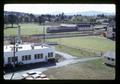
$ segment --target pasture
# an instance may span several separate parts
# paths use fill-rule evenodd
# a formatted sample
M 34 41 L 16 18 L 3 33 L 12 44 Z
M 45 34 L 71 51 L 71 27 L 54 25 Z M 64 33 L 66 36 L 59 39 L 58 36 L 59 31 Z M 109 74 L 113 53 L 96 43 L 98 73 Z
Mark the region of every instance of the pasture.
M 115 78 L 115 68 L 107 66 L 104 64 L 104 60 L 101 58 L 102 59 L 98 59 L 91 61 L 84 62 L 74 63 L 76 64 L 67 65 L 63 67 L 56 68 L 50 69 L 44 72 L 50 79 L 78 79 L 89 80 L 93 79 L 91 80 L 114 80 Z
M 25 23 L 27 24 L 20 24 L 21 28 L 21 35 L 25 35 L 23 36 L 28 35 L 41 34 L 43 34 L 43 28 L 47 28 L 38 24 L 30 23 L 32 24 L 28 23 L 29 24 Z M 17 28 L 8 28 L 4 29 L 4 36 L 13 36 L 17 34 Z
M 113 41 L 103 37 L 104 36 L 82 36 L 80 37 L 76 37 L 64 38 L 60 38 L 48 39 L 48 41 L 53 42 L 57 42 L 57 43 L 72 47 L 79 48 L 84 48 L 91 49 L 92 51 L 92 49 L 96 51 L 104 52 L 109 51 L 115 51 L 115 41 Z

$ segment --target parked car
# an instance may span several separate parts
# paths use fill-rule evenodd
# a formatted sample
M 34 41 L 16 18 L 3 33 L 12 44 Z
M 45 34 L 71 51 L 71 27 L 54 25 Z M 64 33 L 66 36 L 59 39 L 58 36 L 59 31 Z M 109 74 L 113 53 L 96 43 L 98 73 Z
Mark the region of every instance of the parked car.
M 37 73 L 33 71 L 32 71 L 26 73 L 29 75 L 33 75 Z
M 37 72 L 32 71 L 28 72 L 27 73 L 22 75 L 24 81 L 25 80 L 49 80 L 49 78 L 47 78 L 47 76 L 41 72 Z

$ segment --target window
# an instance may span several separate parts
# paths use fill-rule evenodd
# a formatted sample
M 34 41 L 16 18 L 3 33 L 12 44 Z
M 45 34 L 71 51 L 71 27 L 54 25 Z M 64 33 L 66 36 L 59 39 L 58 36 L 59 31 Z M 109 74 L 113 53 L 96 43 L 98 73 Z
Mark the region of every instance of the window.
M 14 57 L 13 58 L 13 62 L 16 61 L 18 61 L 18 57 L 16 56 Z
M 43 58 L 43 54 L 39 54 L 42 56 L 39 58 Z
M 25 55 L 25 60 L 27 60 L 27 55 Z
M 43 58 L 43 54 L 39 54 L 39 59 L 42 59 Z
M 53 53 L 51 52 L 52 53 L 48 53 L 48 57 L 53 57 Z
M 29 55 L 29 60 L 31 60 L 31 55 Z
M 35 53 L 34 58 L 37 59 L 37 54 L 36 55 Z
M 35 54 L 34 57 L 35 59 L 39 59 L 43 58 L 43 54 Z
M 12 60 L 12 58 L 10 57 L 8 57 L 8 62 L 11 62 Z
M 24 61 L 24 56 L 22 56 L 22 61 Z
M 22 56 L 22 61 L 29 60 L 31 60 L 31 55 L 24 55 L 26 56 Z
M 108 59 L 109 60 L 110 60 L 109 56 Z
M 111 60 L 114 61 L 113 57 Z
M 8 62 L 11 62 L 18 61 L 18 57 L 17 56 L 15 57 L 8 57 Z
M 36 59 L 40 59 L 40 54 L 38 54 L 38 58 Z

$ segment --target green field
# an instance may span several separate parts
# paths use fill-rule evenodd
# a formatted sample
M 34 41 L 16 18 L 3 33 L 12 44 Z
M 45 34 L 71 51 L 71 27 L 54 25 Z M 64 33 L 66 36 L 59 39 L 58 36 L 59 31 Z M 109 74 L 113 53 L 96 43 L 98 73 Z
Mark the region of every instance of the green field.
M 70 54 L 70 55 L 75 56 L 81 58 L 92 57 L 99 56 L 95 54 L 97 53 L 85 50 L 81 50 L 74 48 L 69 48 L 65 46 L 59 45 L 58 45 L 54 47 L 57 49 L 55 50 L 59 51 Z
M 95 79 L 93 80 L 98 79 L 104 80 L 109 79 L 113 79 L 114 81 L 115 77 L 115 69 L 112 67 L 107 66 L 104 64 L 104 60 L 101 58 L 102 59 L 97 59 L 92 61 L 82 62 L 77 63 L 69 65 L 62 67 L 50 69 L 44 72 L 50 79 L 89 79 L 87 80 L 91 79 Z
M 29 23 L 27 24 L 20 24 L 21 28 L 21 35 L 28 35 L 39 34 L 43 34 L 43 26 L 39 25 L 40 24 L 36 24 L 30 23 L 32 24 Z M 5 29 L 4 30 L 4 36 L 11 36 L 16 35 L 17 31 L 17 28 L 7 28 Z M 44 26 L 44 28 L 45 28 L 45 27 Z
M 91 49 L 98 51 L 106 52 L 107 51 L 115 51 L 115 41 L 110 40 L 101 36 L 83 36 L 81 37 L 77 37 L 63 38 L 59 38 L 49 39 L 47 40 L 51 42 L 55 42 L 68 46 L 78 48 L 85 48 L 89 49 L 93 50 Z

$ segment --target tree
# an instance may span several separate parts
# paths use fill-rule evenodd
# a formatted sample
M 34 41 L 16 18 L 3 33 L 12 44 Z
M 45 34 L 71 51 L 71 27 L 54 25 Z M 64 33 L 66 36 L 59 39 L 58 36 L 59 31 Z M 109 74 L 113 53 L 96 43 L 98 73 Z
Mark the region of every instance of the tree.
M 34 22 L 35 20 L 35 16 L 32 14 L 29 15 L 30 19 L 30 22 Z
M 42 15 L 38 17 L 39 19 L 39 24 L 44 23 L 45 23 L 45 19 L 44 15 Z
M 8 24 L 9 23 L 8 20 L 8 16 L 6 15 L 4 15 L 4 24 Z
M 8 20 L 12 27 L 13 29 L 13 24 L 16 24 L 14 23 L 18 24 L 19 23 L 18 18 L 16 15 L 11 14 L 9 15 L 8 16 Z
M 61 15 L 61 20 L 63 21 L 65 17 L 63 12 Z
M 29 16 L 24 16 L 24 22 L 28 22 L 26 23 L 30 22 Z

